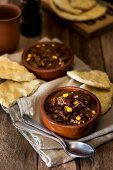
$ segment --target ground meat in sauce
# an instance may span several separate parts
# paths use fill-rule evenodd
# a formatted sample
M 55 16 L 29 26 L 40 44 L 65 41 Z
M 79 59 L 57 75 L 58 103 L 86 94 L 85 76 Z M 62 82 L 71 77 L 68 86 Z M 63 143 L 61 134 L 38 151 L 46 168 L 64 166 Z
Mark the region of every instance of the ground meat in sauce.
M 29 49 L 26 57 L 26 61 L 27 63 L 35 68 L 46 69 L 50 69 L 57 68 L 62 66 L 68 61 L 70 54 L 70 53 L 67 48 L 62 45 L 58 43 L 54 43 L 55 42 L 51 43 L 40 43 L 34 46 L 30 49 Z
M 60 93 L 57 95 L 52 97 L 46 101 L 45 108 L 46 113 L 50 116 L 50 118 L 56 121 L 57 122 L 67 125 L 73 125 L 82 124 L 86 122 L 94 117 L 96 113 L 96 106 L 97 106 L 95 101 L 92 96 L 89 95 L 84 93 L 84 92 L 79 91 L 75 92 L 77 91 L 73 92 Z

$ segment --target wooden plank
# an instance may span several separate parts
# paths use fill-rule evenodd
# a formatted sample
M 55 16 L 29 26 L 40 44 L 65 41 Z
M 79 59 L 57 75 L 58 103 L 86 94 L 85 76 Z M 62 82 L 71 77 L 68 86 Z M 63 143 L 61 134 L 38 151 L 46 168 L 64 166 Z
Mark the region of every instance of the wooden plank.
M 79 160 L 75 160 L 77 161 L 73 161 L 57 166 L 50 169 L 52 170 L 80 170 Z M 50 168 L 44 165 L 46 164 L 39 158 L 38 161 L 38 170 L 49 170 Z
M 105 34 L 101 36 L 101 41 L 103 54 L 105 63 L 106 72 L 107 72 L 109 76 L 111 81 L 113 82 L 113 30 L 110 31 Z
M 44 10 L 42 10 L 42 29 L 43 27 L 41 37 L 49 37 L 50 39 L 53 38 L 58 38 L 62 41 L 66 43 L 65 44 L 69 45 L 69 33 L 68 29 L 69 30 L 67 26 L 66 28 L 65 22 L 64 22 L 59 18 L 55 17 L 54 19 L 53 16 L 49 13 L 48 13 Z
M 78 38 L 75 32 L 75 35 L 73 31 L 73 34 L 71 30 L 70 38 L 71 36 L 72 45 L 72 49 L 74 49 L 75 55 L 76 53 L 78 57 L 87 64 L 93 69 L 105 70 L 104 65 L 104 61 L 103 54 L 101 48 L 101 43 L 99 37 L 96 37 L 92 39 L 88 40 L 84 39 L 82 36 L 78 36 Z
M 30 145 L 27 141 L 17 130 L 13 125 L 9 115 L 4 112 L 0 106 L 0 170 L 37 170 L 37 155 L 33 148 Z
M 113 141 L 110 142 L 106 144 L 105 144 L 97 149 L 96 150 L 95 155 L 93 157 L 86 159 L 81 159 L 80 163 L 81 167 L 81 170 L 113 170 L 113 148 L 112 150 L 113 146 Z
M 79 54 L 81 54 L 80 50 L 81 51 L 80 36 L 77 32 L 74 32 L 76 31 L 72 29 L 70 30 L 69 31 L 69 36 L 70 34 L 69 40 L 70 46 L 74 54 L 76 54 L 79 58 L 81 55 Z
M 81 37 L 80 40 L 81 48 L 80 53 L 81 59 L 93 69 L 105 70 L 104 69 L 104 64 L 103 55 L 101 49 L 100 39 L 97 36 L 94 40 L 94 38 L 90 40 L 85 40 L 85 39 Z

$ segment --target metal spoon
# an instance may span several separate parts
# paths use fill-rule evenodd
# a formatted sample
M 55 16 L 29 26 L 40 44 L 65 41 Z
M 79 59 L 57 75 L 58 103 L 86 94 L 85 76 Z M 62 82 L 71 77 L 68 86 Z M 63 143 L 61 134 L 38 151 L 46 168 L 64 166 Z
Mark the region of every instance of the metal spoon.
M 63 139 L 59 136 L 53 132 L 47 129 L 42 125 L 40 124 L 36 121 L 31 118 L 29 118 L 31 117 L 27 115 L 23 115 L 23 119 L 27 125 L 29 125 L 33 128 L 35 128 L 45 133 L 50 135 L 50 138 L 52 135 L 52 138 L 55 137 L 57 142 L 59 142 L 62 146 L 67 154 L 72 157 L 87 157 L 91 156 L 94 152 L 94 149 L 89 145 L 81 142 L 75 141 L 68 141 Z

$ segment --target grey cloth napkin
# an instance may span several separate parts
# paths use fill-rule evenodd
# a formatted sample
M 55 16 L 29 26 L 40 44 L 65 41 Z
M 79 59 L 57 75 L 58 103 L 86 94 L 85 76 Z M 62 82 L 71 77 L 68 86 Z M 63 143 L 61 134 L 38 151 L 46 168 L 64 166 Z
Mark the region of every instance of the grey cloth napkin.
M 3 107 L 3 108 L 6 112 L 10 114 L 13 123 L 17 120 L 21 121 L 23 113 L 24 114 L 32 115 L 37 114 L 36 119 L 40 124 L 40 114 L 39 103 L 41 99 L 42 96 L 46 93 L 57 87 L 68 86 L 80 86 L 80 83 L 77 82 L 67 76 L 48 82 L 43 82 L 38 89 L 32 96 L 20 98 L 14 106 L 8 109 Z M 49 137 L 49 135 L 44 136 L 44 134 L 37 131 L 40 134 L 29 133 L 20 129 L 19 128 L 20 133 L 26 138 L 35 150 L 46 164 L 49 167 L 51 167 L 65 163 L 74 159 L 66 154 L 59 143 L 58 143 Z M 111 108 L 107 113 L 102 116 L 101 117 L 95 130 L 89 135 L 83 138 L 79 139 L 79 141 L 81 141 L 86 142 L 90 144 L 95 148 L 113 139 L 113 118 L 112 114 L 113 112 L 113 108 Z M 85 70 L 90 69 L 87 65 L 83 63 L 80 59 L 75 56 L 75 61 L 74 65 L 75 69 Z M 13 59 L 13 55 L 11 55 L 10 58 Z M 17 54 L 17 56 L 20 56 L 20 54 Z

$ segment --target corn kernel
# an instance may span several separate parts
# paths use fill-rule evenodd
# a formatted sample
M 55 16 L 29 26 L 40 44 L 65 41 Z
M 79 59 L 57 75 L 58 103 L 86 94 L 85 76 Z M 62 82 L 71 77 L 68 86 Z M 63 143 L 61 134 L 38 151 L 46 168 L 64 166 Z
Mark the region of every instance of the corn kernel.
M 65 112 L 72 112 L 72 108 L 68 106 L 65 106 L 64 109 Z
M 27 57 L 30 58 L 31 58 L 31 54 L 29 53 Z
M 30 61 L 30 58 L 27 58 L 26 61 Z
M 92 110 L 92 114 L 95 115 L 96 113 L 96 111 L 94 110 Z
M 77 99 L 76 101 L 73 102 L 74 105 L 77 105 L 79 103 Z
M 81 118 L 79 115 L 76 117 L 76 121 L 77 119 L 78 121 L 82 119 Z
M 71 107 L 67 107 L 67 112 L 72 112 L 72 108 Z
M 69 94 L 68 93 L 64 93 L 63 96 L 65 98 L 69 96 Z
M 58 58 L 55 54 L 54 56 L 53 54 L 52 59 L 57 59 Z

